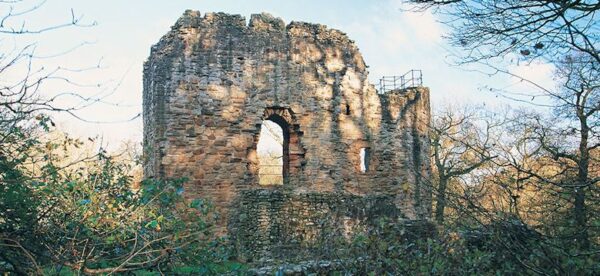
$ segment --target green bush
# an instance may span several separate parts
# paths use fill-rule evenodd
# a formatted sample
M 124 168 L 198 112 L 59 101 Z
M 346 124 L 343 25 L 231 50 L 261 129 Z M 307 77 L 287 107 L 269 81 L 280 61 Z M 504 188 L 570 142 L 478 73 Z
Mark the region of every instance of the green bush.
M 29 129 L 23 127 L 4 130 L 5 144 L 0 155 L 0 271 L 21 274 L 58 274 L 69 273 L 104 274 L 113 272 L 154 271 L 171 271 L 185 267 L 204 273 L 216 273 L 225 269 L 235 269 L 235 264 L 229 261 L 231 254 L 224 240 L 214 238 L 212 227 L 216 216 L 210 203 L 198 199 L 190 201 L 183 198 L 185 179 L 158 180 L 154 179 L 143 180 L 137 189 L 133 182 L 133 164 L 116 156 L 111 156 L 101 149 L 98 153 L 77 160 L 68 154 L 72 149 L 83 147 L 85 143 L 66 137 L 44 141 L 34 127 Z M 45 127 L 45 118 L 39 118 L 40 126 Z

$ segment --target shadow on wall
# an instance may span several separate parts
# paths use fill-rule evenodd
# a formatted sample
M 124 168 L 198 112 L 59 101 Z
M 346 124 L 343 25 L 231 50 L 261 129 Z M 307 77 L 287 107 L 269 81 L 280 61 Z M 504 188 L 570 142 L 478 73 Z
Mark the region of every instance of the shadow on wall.
M 413 111 L 422 108 L 429 108 L 427 94 L 410 91 L 382 96 L 368 82 L 366 67 L 357 47 L 345 34 L 322 25 L 296 22 L 285 25 L 280 19 L 267 15 L 253 15 L 248 26 L 242 16 L 211 12 L 201 17 L 199 13 L 188 11 L 152 50 L 150 57 L 144 68 L 144 144 L 150 148 L 145 176 L 176 177 L 186 176 L 191 180 L 186 185 L 187 198 L 201 197 L 212 201 L 222 216 L 217 226 L 223 235 L 226 231 L 253 256 L 261 252 L 269 254 L 271 246 L 292 252 L 297 248 L 313 248 L 315 241 L 328 240 L 332 233 L 343 240 L 351 233 L 359 232 L 373 218 L 387 214 L 416 218 L 414 207 L 421 205 L 420 175 L 413 174 L 426 164 L 426 147 L 422 146 L 421 114 Z M 264 140 L 260 133 L 270 125 L 282 134 L 277 147 L 263 154 L 259 146 Z M 334 250 L 334 245 L 321 250 Z

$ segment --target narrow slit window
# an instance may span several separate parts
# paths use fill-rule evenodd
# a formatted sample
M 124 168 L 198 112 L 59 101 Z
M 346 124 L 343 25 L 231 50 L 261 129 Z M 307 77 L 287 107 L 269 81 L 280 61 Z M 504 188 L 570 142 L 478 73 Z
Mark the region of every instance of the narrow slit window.
M 359 153 L 360 159 L 360 169 L 361 173 L 364 173 L 369 171 L 370 148 L 361 148 Z
M 346 104 L 345 107 L 345 113 L 346 115 L 350 115 L 350 108 L 349 104 Z

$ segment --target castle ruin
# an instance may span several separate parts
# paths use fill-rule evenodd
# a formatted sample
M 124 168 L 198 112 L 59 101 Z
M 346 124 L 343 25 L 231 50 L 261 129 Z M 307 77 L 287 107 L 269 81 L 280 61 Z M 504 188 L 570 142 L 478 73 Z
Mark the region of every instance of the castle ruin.
M 294 22 L 288 24 L 267 14 L 252 15 L 248 24 L 240 15 L 187 11 L 153 48 L 144 68 L 143 112 L 146 159 L 144 166 L 145 177 L 169 178 L 188 177 L 184 193 L 187 198 L 205 198 L 213 203 L 220 215 L 217 225 L 219 233 L 227 234 L 250 259 L 271 256 L 274 251 L 300 251 L 315 245 L 322 235 L 335 233 L 342 237 L 361 231 L 376 219 L 384 216 L 410 220 L 427 218 L 431 207 L 431 191 L 425 183 L 430 174 L 427 126 L 430 120 L 429 89 L 421 86 L 379 92 L 368 81 L 367 67 L 356 45 L 345 34 L 322 25 Z M 261 127 L 266 120 L 276 123 L 283 132 L 281 171 L 281 181 L 268 185 L 260 184 L 261 163 L 256 151 Z

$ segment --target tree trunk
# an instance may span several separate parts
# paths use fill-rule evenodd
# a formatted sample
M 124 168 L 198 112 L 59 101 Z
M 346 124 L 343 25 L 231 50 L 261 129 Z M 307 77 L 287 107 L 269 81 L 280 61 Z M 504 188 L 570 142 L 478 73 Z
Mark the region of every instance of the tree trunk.
M 580 157 L 579 159 L 577 181 L 574 191 L 574 217 L 576 225 L 575 226 L 575 236 L 577 244 L 583 249 L 589 248 L 589 239 L 587 229 L 587 215 L 585 202 L 586 192 L 588 184 L 589 152 L 587 147 L 588 143 L 589 128 L 585 119 L 580 117 L 581 129 L 581 138 L 579 148 Z
M 435 219 L 438 224 L 443 224 L 444 220 L 444 211 L 446 204 L 446 192 L 448 180 L 446 177 L 440 177 L 439 179 L 439 183 L 436 200 L 436 204 Z

